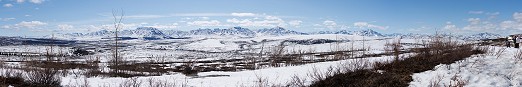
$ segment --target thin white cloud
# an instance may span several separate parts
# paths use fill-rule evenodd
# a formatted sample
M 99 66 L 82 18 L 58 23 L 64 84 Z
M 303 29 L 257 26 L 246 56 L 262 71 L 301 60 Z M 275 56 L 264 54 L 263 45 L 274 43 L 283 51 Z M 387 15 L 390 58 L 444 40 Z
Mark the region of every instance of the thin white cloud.
M 470 24 L 475 25 L 480 23 L 480 18 L 470 18 L 469 17 L 468 22 L 470 22 Z
M 488 13 L 485 14 L 489 16 L 488 19 L 493 19 L 497 17 L 500 13 L 501 12 L 491 12 L 493 13 L 488 12 Z
M 37 4 L 40 4 L 46 0 L 30 0 L 29 2 Z
M 178 14 L 173 14 L 169 16 L 186 16 L 191 17 L 189 16 L 199 17 L 206 16 L 204 17 L 217 16 L 232 16 L 230 14 L 224 13 L 182 13 Z
M 500 25 L 501 29 L 513 29 L 522 30 L 522 13 L 515 12 L 513 15 L 513 20 L 509 20 L 501 22 Z
M 10 29 L 12 27 L 8 25 L 4 25 L 0 28 L 5 29 Z
M 249 17 L 256 16 L 256 14 L 252 13 L 231 13 L 232 16 L 245 17 Z
M 182 18 L 182 20 L 189 20 L 193 19 L 189 17 L 186 17 Z
M 173 16 L 190 17 L 213 17 L 217 16 L 224 17 L 259 17 L 266 16 L 266 14 L 262 14 L 248 13 L 175 13 L 177 14 L 172 14 L 167 16 Z
M 173 23 L 171 24 L 167 24 L 163 25 L 157 24 L 150 26 L 145 26 L 147 27 L 151 27 L 163 29 L 170 29 L 177 28 L 178 27 L 178 23 Z
M 25 2 L 25 0 L 16 0 L 17 3 L 21 3 Z
M 456 25 L 452 24 L 452 22 L 446 22 L 446 24 L 443 29 L 452 31 L 456 31 L 459 30 Z
M 413 32 L 417 32 L 421 31 L 426 27 L 422 27 L 418 28 L 412 28 L 408 29 L 408 31 Z
M 241 26 L 245 26 L 262 27 L 268 27 L 281 26 L 285 27 L 283 26 L 287 25 L 284 20 L 278 17 L 274 16 L 267 16 L 263 19 L 236 19 L 238 18 L 227 19 L 227 22 L 233 23 L 238 25 Z
M 61 24 L 56 26 L 58 27 L 58 28 L 62 30 L 69 30 L 74 28 L 74 26 L 66 24 Z
M 88 30 L 100 30 L 105 29 L 110 30 L 114 30 L 115 28 L 114 24 L 105 24 L 101 25 L 96 25 L 82 26 L 82 28 L 86 28 Z M 119 26 L 119 30 L 126 30 L 135 29 L 139 26 L 141 26 L 141 24 L 135 23 L 120 23 Z
M 483 14 L 485 12 L 483 11 L 470 11 L 467 13 L 472 14 Z
M 356 22 L 352 24 L 354 25 L 353 26 L 361 28 L 374 28 L 384 30 L 389 28 L 389 26 L 382 26 L 371 24 L 367 22 Z
M 513 14 L 513 18 L 517 21 L 522 22 L 522 13 L 519 13 L 517 12 Z
M 280 18 L 276 16 L 265 16 L 265 19 L 272 20 L 280 20 Z
M 21 28 L 35 28 L 39 26 L 43 26 L 48 24 L 47 23 L 38 21 L 33 21 L 25 22 L 27 21 L 23 21 L 17 24 L 15 24 L 16 27 Z
M 17 18 L 0 18 L 0 20 L 5 21 L 15 20 Z
M 331 29 L 336 29 L 334 28 L 338 25 L 337 24 L 335 21 L 329 20 L 325 20 L 327 21 L 323 21 L 323 24 L 326 28 Z
M 486 13 L 486 15 L 499 15 L 501 13 L 499 12 L 490 12 Z
M 491 31 L 497 28 L 497 25 L 487 22 L 483 22 L 480 18 L 470 18 L 468 19 L 469 25 L 463 27 L 462 30 L 469 31 L 476 31 L 480 32 L 487 31 Z
M 200 20 L 209 20 L 211 18 L 207 17 L 199 17 Z
M 125 18 L 136 19 L 145 19 L 160 18 L 167 17 L 169 16 L 157 15 L 131 15 L 129 16 L 125 16 Z
M 4 4 L 3 7 L 5 7 L 10 8 L 8 7 L 13 7 L 13 5 L 11 4 Z
M 220 25 L 221 23 L 221 22 L 217 20 L 212 20 L 208 21 L 197 21 L 187 22 L 187 25 L 192 26 L 222 26 Z
M 295 27 L 300 27 L 300 26 L 302 22 L 303 21 L 297 20 L 291 20 L 293 21 L 289 21 L 288 24 Z

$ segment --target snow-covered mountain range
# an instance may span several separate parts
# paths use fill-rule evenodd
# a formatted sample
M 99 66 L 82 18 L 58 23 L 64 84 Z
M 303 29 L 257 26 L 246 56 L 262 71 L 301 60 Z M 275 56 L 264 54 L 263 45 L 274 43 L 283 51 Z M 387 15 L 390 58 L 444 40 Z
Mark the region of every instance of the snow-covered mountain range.
M 382 34 L 378 32 L 371 29 L 362 30 L 354 31 L 345 30 L 333 31 L 322 31 L 307 33 L 290 30 L 281 27 L 267 28 L 255 30 L 251 30 L 247 28 L 239 27 L 235 27 L 222 29 L 218 28 L 214 29 L 199 29 L 187 31 L 173 30 L 160 30 L 156 28 L 152 27 L 139 27 L 133 30 L 128 30 L 118 31 L 119 37 L 134 37 L 138 38 L 143 37 L 166 38 L 174 37 L 175 38 L 183 37 L 206 36 L 230 36 L 245 37 L 268 36 L 274 36 L 297 35 L 325 34 L 339 34 L 354 35 L 374 37 L 389 37 L 412 38 L 429 38 L 437 36 L 448 37 L 456 38 L 466 40 L 474 40 L 489 39 L 498 38 L 502 35 L 487 32 L 470 35 L 466 36 L 462 35 L 444 34 L 431 35 L 425 34 L 418 34 L 410 33 L 404 34 L 400 33 L 386 34 Z M 94 32 L 86 33 L 69 33 L 60 35 L 63 37 L 114 37 L 114 31 L 104 30 Z

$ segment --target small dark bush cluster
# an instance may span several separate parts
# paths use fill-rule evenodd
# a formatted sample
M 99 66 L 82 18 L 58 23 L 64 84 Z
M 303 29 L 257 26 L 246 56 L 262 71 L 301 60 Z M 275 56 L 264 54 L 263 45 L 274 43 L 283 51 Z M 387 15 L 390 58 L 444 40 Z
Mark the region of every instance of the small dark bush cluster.
M 92 54 L 92 53 L 84 49 L 76 48 L 77 49 L 73 50 L 73 54 L 77 56 L 80 56 Z
M 10 85 L 12 86 L 19 87 L 60 87 L 61 80 L 59 76 L 58 77 L 58 72 L 57 70 L 47 69 L 40 70 L 38 69 L 34 69 L 36 70 L 32 70 L 27 73 L 27 77 L 25 79 L 22 73 L 19 73 L 15 75 L 0 76 L 0 86 L 2 87 L 6 87 Z

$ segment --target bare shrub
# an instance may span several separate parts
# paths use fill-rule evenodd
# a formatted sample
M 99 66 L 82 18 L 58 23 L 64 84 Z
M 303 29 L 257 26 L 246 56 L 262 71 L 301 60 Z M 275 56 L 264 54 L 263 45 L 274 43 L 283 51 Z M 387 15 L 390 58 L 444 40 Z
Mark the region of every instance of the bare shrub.
M 353 61 L 347 62 L 350 64 L 345 64 L 344 69 L 345 67 L 345 72 L 350 72 L 354 71 L 361 70 L 371 67 L 372 67 L 370 61 L 363 59 L 354 59 Z
M 10 68 L 5 68 L 1 71 L 0 76 L 0 86 L 2 87 L 6 87 L 10 85 L 18 87 L 16 86 L 24 86 L 30 84 L 25 81 L 25 77 L 23 77 L 24 73 L 22 72 L 20 72 Z
M 392 54 L 394 56 L 395 60 L 399 60 L 400 50 L 401 52 L 402 46 L 400 42 L 401 42 L 401 39 L 396 39 L 398 40 L 394 40 L 392 43 L 388 43 L 388 41 L 385 45 L 385 48 L 384 49 L 387 54 Z
M 274 47 L 273 47 L 272 51 L 271 54 L 272 52 L 271 57 L 279 57 L 283 56 L 284 52 L 286 51 L 285 48 L 286 46 L 282 44 Z
M 87 79 L 88 78 L 83 78 L 83 82 L 80 86 L 79 84 L 79 87 L 90 87 L 90 85 Z
M 256 74 L 255 84 L 254 87 L 269 87 L 269 85 L 268 78 L 266 77 L 262 77 L 264 76 L 258 75 Z
M 182 71 L 183 69 L 182 73 L 189 76 L 197 76 L 197 72 L 198 73 L 201 71 L 197 68 L 196 68 L 194 64 L 196 63 L 196 61 L 190 60 L 190 61 L 183 63 Z
M 27 81 L 35 86 L 40 87 L 59 87 L 60 85 L 61 80 L 59 76 L 56 74 L 58 74 L 58 70 L 46 69 L 42 69 L 44 70 L 33 70 L 29 72 L 27 76 L 28 76 Z
M 326 79 L 326 75 L 322 72 L 315 66 L 313 66 L 312 69 L 312 71 L 309 71 L 307 74 L 307 76 L 311 78 L 312 81 L 322 81 L 325 77 Z
M 496 51 L 494 55 L 495 55 L 497 59 L 501 57 L 506 50 L 506 48 L 500 48 L 500 49 Z
M 522 50 L 517 50 L 514 54 L 514 56 L 515 60 L 520 61 L 518 62 L 522 61 Z
M 443 76 L 437 75 L 437 77 L 436 78 L 431 80 L 428 86 L 429 87 L 440 87 L 440 85 L 439 85 L 443 78 Z
M 142 81 L 138 80 L 138 78 L 137 77 L 133 77 L 131 78 L 130 78 L 126 80 L 122 83 L 118 86 L 120 87 L 141 87 Z
M 306 87 L 305 81 L 306 83 L 306 78 L 302 78 L 296 75 L 295 75 L 291 77 L 293 78 L 288 82 L 286 86 L 289 87 Z
M 148 86 L 151 87 L 174 87 L 176 86 L 175 82 L 170 82 L 167 80 L 161 80 L 153 78 L 149 78 L 148 80 L 147 78 Z
M 0 60 L 0 68 L 4 68 L 5 64 L 4 60 Z
M 86 77 L 84 78 L 80 81 L 76 81 L 75 83 L 70 83 L 66 85 L 62 86 L 65 87 L 91 87 Z
M 269 57 L 271 59 L 270 62 L 271 60 L 270 64 L 271 66 L 275 66 L 277 67 L 282 66 L 279 63 L 285 60 L 283 59 L 286 58 L 284 55 L 285 50 L 286 52 L 285 47 L 287 47 L 283 44 L 280 44 L 280 45 L 272 47 Z
M 463 87 L 467 84 L 468 84 L 469 81 L 467 80 L 462 79 L 462 77 L 461 77 L 457 74 L 455 74 L 451 79 L 450 84 L 446 87 Z

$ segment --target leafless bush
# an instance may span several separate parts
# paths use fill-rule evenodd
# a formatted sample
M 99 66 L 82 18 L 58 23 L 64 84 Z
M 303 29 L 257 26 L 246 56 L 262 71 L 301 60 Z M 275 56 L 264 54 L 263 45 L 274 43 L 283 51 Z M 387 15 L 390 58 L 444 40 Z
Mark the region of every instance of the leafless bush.
M 289 87 L 306 87 L 305 81 L 306 83 L 306 78 L 302 78 L 296 75 L 295 75 L 291 77 L 293 78 L 288 82 L 286 86 Z
M 353 59 L 353 61 L 348 62 L 348 64 L 345 63 L 345 66 L 342 66 L 345 68 L 345 72 L 350 72 L 354 71 L 361 70 L 371 67 L 372 67 L 370 61 L 363 59 Z
M 312 69 L 312 71 L 309 71 L 307 74 L 307 76 L 311 78 L 312 81 L 320 81 L 324 79 L 325 77 L 326 79 L 326 75 L 315 66 L 313 66 Z
M 137 77 L 133 77 L 131 78 L 130 78 L 126 80 L 122 83 L 118 86 L 120 87 L 141 87 L 142 81 L 138 80 L 138 78 Z
M 284 52 L 286 51 L 285 47 L 287 47 L 283 44 L 280 44 L 280 45 L 272 47 L 269 57 L 270 59 L 270 65 L 273 66 L 277 66 L 275 67 L 283 66 L 279 64 L 281 61 L 285 61 L 284 57 L 285 58 L 289 58 L 287 57 L 285 57 Z
M 428 86 L 429 87 L 440 87 L 439 83 L 442 81 L 443 77 L 444 76 L 437 75 L 437 77 L 436 78 L 431 80 Z
M 91 87 L 86 77 L 81 80 L 83 81 L 77 81 L 74 83 L 70 83 L 67 85 L 62 86 L 64 87 Z
M 484 51 L 484 52 L 486 55 L 491 54 L 494 49 L 493 47 L 489 46 L 476 46 L 475 49 L 476 49 Z
M 196 68 L 194 64 L 197 62 L 194 60 L 190 60 L 188 61 L 184 63 L 183 63 L 182 67 L 183 65 L 182 70 L 183 70 L 182 73 L 186 75 L 193 76 L 198 75 L 196 74 L 200 72 L 200 71 L 197 67 Z
M 279 57 L 283 56 L 283 55 L 286 50 L 285 49 L 286 46 L 282 44 L 274 47 L 273 47 L 272 51 L 271 54 L 272 52 L 271 56 L 274 57 Z
M 7 68 L 2 71 L 1 70 L 0 77 L 0 86 L 3 87 L 8 87 L 9 85 L 17 87 L 19 86 L 21 87 L 27 85 L 32 83 L 27 83 L 24 78 L 26 78 L 22 76 L 25 75 L 21 72 L 18 72 L 12 69 Z
M 400 42 L 401 42 L 401 39 L 396 39 L 398 40 L 394 40 L 392 43 L 388 43 L 388 41 L 385 45 L 385 48 L 384 49 L 386 53 L 391 54 L 395 57 L 395 60 L 399 60 L 400 50 L 401 52 L 402 46 Z
M 147 61 L 151 63 L 164 63 L 166 61 L 166 57 L 168 56 L 164 55 L 155 55 L 157 56 L 152 55 L 151 56 Z
M 4 60 L 0 60 L 0 68 L 4 68 L 5 64 Z
M 121 53 L 118 53 L 118 56 L 113 56 L 116 54 L 112 54 L 109 60 L 109 64 L 112 66 L 116 66 L 125 64 L 126 60 L 123 56 L 125 54 Z
M 514 54 L 514 56 L 515 60 L 520 61 L 518 62 L 522 61 L 522 50 L 517 50 Z
M 495 55 L 497 59 L 503 55 L 503 54 L 506 50 L 506 48 L 500 48 L 500 49 L 496 51 L 494 55 Z
M 463 78 L 458 75 L 456 73 L 451 79 L 450 84 L 446 87 L 463 87 L 470 81 L 466 80 L 462 79 Z
M 185 77 L 183 82 L 181 83 L 181 87 L 189 87 L 188 83 L 189 83 L 187 79 L 187 77 Z
M 28 79 L 27 77 L 28 82 L 38 86 L 47 87 L 56 87 L 60 86 L 61 79 L 60 78 L 57 74 L 58 74 L 58 70 L 46 69 L 42 69 L 44 70 L 33 70 L 28 73 Z
M 256 78 L 254 87 L 269 87 L 269 85 L 268 78 L 266 77 L 262 77 L 264 76 L 258 75 L 256 73 Z
M 170 82 L 167 80 L 161 80 L 157 79 L 150 77 L 152 78 L 147 79 L 148 85 L 150 87 L 175 87 L 176 85 L 174 80 L 174 82 Z
M 78 87 L 90 87 L 90 85 L 87 79 L 88 78 L 83 78 L 83 84 L 82 84 Z

